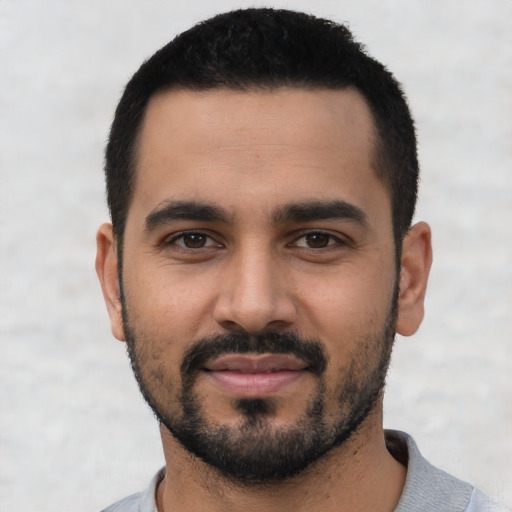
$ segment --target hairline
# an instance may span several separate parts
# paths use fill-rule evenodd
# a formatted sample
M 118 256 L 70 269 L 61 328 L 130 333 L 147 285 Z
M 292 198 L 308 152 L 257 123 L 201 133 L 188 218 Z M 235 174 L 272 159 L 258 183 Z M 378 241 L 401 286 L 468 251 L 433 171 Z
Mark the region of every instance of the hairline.
M 120 232 L 114 227 L 114 236 L 117 249 L 119 263 L 122 267 L 122 261 L 126 224 L 137 181 L 141 139 L 144 124 L 150 102 L 158 95 L 174 92 L 187 92 L 206 93 L 214 91 L 230 91 L 250 94 L 254 92 L 276 92 L 284 89 L 308 91 L 334 91 L 353 90 L 359 95 L 369 109 L 372 124 L 370 165 L 378 180 L 385 186 L 389 198 L 392 229 L 397 270 L 400 268 L 401 244 L 405 233 L 401 233 L 395 223 L 395 202 L 392 184 L 390 179 L 385 177 L 393 170 L 386 171 L 385 166 L 391 166 L 384 139 L 381 132 L 379 120 L 370 102 L 361 89 L 352 83 L 337 86 L 296 82 L 283 80 L 283 84 L 263 84 L 249 83 L 245 85 L 217 85 L 209 87 L 197 87 L 179 84 L 165 85 L 158 88 L 147 97 L 144 104 L 130 150 L 129 165 L 127 170 L 129 191 L 126 202 L 124 215 L 122 219 L 122 228 Z

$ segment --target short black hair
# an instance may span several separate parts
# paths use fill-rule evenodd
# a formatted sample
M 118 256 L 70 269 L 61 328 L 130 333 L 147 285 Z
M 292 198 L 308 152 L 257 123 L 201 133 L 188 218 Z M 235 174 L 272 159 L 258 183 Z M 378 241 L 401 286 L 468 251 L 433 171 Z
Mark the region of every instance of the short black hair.
M 354 88 L 364 97 L 372 112 L 377 133 L 373 158 L 374 171 L 387 186 L 391 195 L 393 227 L 396 247 L 399 254 L 402 239 L 410 227 L 415 208 L 419 175 L 414 124 L 401 86 L 386 67 L 368 55 L 364 47 L 356 41 L 345 25 L 299 12 L 266 8 L 251 8 L 224 13 L 202 22 L 182 33 L 144 62 L 128 83 L 116 110 L 106 150 L 105 168 L 108 204 L 116 238 L 121 252 L 126 219 L 136 179 L 137 140 L 148 101 L 158 91 L 174 88 L 201 91 L 219 88 L 245 91 L 257 88 L 273 89 L 283 87 L 313 89 L 335 89 Z

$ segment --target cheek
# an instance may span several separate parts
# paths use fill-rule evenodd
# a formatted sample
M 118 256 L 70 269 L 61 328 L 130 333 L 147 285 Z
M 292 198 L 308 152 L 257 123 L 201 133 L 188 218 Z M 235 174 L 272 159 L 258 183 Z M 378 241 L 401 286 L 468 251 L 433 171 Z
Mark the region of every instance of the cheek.
M 368 338 L 382 333 L 387 321 L 392 302 L 394 281 L 394 270 L 388 273 L 378 272 L 344 272 L 340 270 L 324 281 L 321 287 L 312 294 L 309 286 L 309 294 L 306 290 L 300 303 L 304 309 L 303 318 L 304 322 L 303 329 L 306 335 L 319 338 L 325 344 L 331 358 L 337 358 L 341 361 L 354 351 L 357 340 Z
M 137 323 L 139 330 L 143 328 L 158 338 L 165 336 L 170 337 L 177 343 L 193 340 L 199 335 L 205 335 L 201 331 L 204 327 L 206 317 L 211 316 L 211 305 L 213 301 L 208 284 L 202 275 L 190 275 L 190 272 L 174 267 L 162 265 L 149 269 L 142 265 L 131 265 L 125 276 L 125 293 L 130 309 L 130 314 Z

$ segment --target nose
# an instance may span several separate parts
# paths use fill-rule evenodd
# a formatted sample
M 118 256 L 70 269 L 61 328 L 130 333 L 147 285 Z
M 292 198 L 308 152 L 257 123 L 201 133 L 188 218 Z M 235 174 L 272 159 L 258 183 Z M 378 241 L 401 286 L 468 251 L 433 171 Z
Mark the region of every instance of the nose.
M 263 251 L 248 249 L 233 257 L 223 273 L 218 295 L 214 307 L 213 315 L 216 322 L 225 329 L 232 331 L 243 331 L 253 333 L 260 332 L 271 328 L 282 330 L 294 324 L 297 314 L 291 291 L 292 285 L 290 280 L 286 278 L 280 265 L 272 255 Z

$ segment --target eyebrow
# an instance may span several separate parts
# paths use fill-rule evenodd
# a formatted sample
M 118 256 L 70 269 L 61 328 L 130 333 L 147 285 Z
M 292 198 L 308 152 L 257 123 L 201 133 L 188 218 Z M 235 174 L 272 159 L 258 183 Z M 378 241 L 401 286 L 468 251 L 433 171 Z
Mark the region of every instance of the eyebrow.
M 368 215 L 359 207 L 342 200 L 334 200 L 332 201 L 309 201 L 289 204 L 277 209 L 274 213 L 274 220 L 276 223 L 295 222 L 303 222 L 321 220 L 346 220 L 353 221 L 366 227 L 369 223 Z
M 193 201 L 166 201 L 162 203 L 145 218 L 145 231 L 151 231 L 171 221 L 180 220 L 187 220 L 211 222 L 226 222 L 228 217 L 227 213 L 221 208 L 214 205 Z
M 303 222 L 332 219 L 353 221 L 365 227 L 369 222 L 366 213 L 360 208 L 343 200 L 319 201 L 314 200 L 288 204 L 278 208 L 272 213 L 273 221 L 277 224 L 283 224 L 287 222 Z M 164 201 L 145 218 L 145 231 L 149 232 L 169 222 L 177 220 L 187 220 L 209 222 L 228 222 L 228 214 L 223 208 L 211 204 L 194 201 Z

